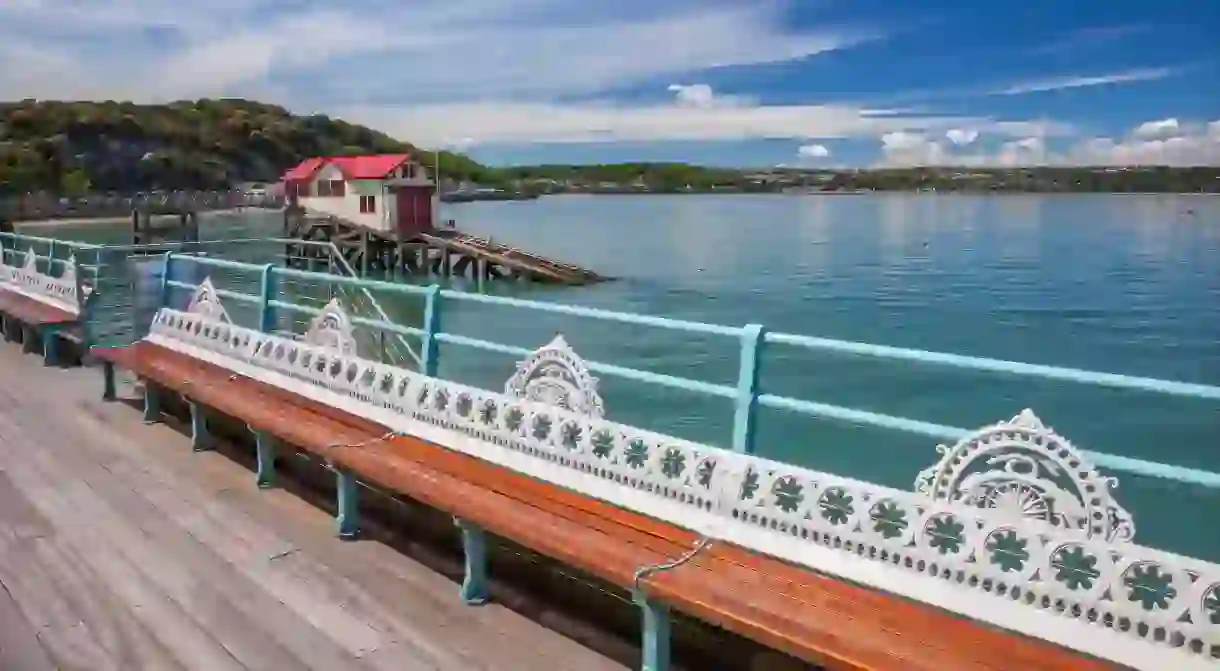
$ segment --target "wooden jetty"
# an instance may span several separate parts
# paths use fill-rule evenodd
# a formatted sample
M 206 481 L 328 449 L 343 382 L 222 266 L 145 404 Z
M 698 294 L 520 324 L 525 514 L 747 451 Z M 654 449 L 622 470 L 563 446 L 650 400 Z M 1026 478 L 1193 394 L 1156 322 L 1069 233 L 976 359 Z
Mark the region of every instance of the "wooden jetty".
M 468 276 L 478 281 L 497 278 L 527 279 L 540 282 L 577 285 L 606 279 L 591 271 L 458 232 L 452 220 L 441 225 L 436 184 L 418 158 L 404 153 L 355 156 L 314 157 L 306 160 L 285 173 L 281 179 L 287 196 L 283 237 L 333 243 L 350 267 L 363 274 L 374 273 L 395 276 L 402 274 L 429 274 L 450 277 Z M 299 259 L 303 267 L 329 267 L 316 245 L 289 245 L 285 256 Z
M 342 543 L 335 539 L 328 513 L 289 491 L 251 489 L 249 468 L 221 452 L 192 454 L 189 437 L 168 425 L 146 426 L 130 407 L 98 400 L 95 370 L 45 368 L 13 346 L 0 348 L 0 668 L 22 671 L 164 669 L 340 671 L 350 669 L 537 670 L 607 671 L 626 667 L 501 605 L 470 609 L 454 597 L 457 587 L 450 579 L 380 541 Z
M 116 218 L 125 218 L 138 211 L 143 217 L 194 215 L 202 212 L 251 207 L 279 209 L 284 205 L 283 199 L 275 196 L 252 195 L 237 191 L 176 191 L 178 192 L 126 195 L 94 194 L 78 197 L 58 197 L 48 194 L 32 194 L 18 197 L 0 198 L 0 222 L 22 222 L 46 220 Z
M 582 285 L 610 279 L 592 271 L 459 231 L 455 228 L 439 228 L 417 231 L 410 235 L 367 228 L 335 216 L 311 214 L 299 208 L 286 208 L 284 215 L 284 238 L 306 242 L 332 242 L 350 266 L 364 275 L 435 275 L 447 277 L 468 277 L 473 280 L 507 278 L 555 284 Z M 302 268 L 327 268 L 328 253 L 315 245 L 288 242 L 284 253 L 290 266 Z

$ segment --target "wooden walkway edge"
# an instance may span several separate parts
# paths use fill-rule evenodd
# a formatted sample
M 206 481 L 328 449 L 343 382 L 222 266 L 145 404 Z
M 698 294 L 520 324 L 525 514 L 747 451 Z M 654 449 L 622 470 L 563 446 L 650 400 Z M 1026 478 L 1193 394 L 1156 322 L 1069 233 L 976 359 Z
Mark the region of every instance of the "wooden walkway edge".
M 203 670 L 284 669 L 519 669 L 610 670 L 624 667 L 499 605 L 471 608 L 459 602 L 456 584 L 378 542 L 341 543 L 334 538 L 332 516 L 285 491 L 254 489 L 249 471 L 220 453 L 192 453 L 188 438 L 163 425 L 143 426 L 139 413 L 122 404 L 102 404 L 96 370 L 48 368 L 11 346 L 0 346 L 0 669 L 198 669 Z

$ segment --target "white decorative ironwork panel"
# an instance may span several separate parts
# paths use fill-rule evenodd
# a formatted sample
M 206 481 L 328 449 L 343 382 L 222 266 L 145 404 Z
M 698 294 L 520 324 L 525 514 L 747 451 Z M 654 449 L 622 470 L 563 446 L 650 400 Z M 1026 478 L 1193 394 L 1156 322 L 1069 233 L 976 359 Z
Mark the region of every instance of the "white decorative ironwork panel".
M 348 355 L 357 355 L 357 343 L 350 318 L 342 308 L 338 299 L 332 299 L 310 323 L 309 327 L 303 339 L 308 344 L 331 348 Z
M 91 287 L 82 285 L 77 276 L 77 265 L 74 257 L 70 257 L 62 263 L 63 269 L 60 277 L 54 277 L 38 270 L 36 255 L 32 249 L 27 249 L 20 266 L 7 265 L 0 254 L 0 282 L 4 287 L 33 299 L 74 314 L 81 314 L 84 301 L 90 296 Z
M 604 405 L 597 388 L 597 379 L 590 374 L 583 360 L 574 352 L 561 335 L 557 335 L 550 343 L 538 349 L 524 360 L 519 363 L 515 372 L 506 383 L 505 395 L 512 396 L 559 407 L 576 413 L 598 417 L 604 416 Z
M 986 427 L 941 452 L 941 461 L 919 475 L 916 491 L 904 491 L 686 441 L 605 420 L 600 400 L 578 357 L 558 339 L 563 356 L 546 360 L 569 368 L 559 375 L 564 383 L 536 396 L 529 393 L 530 376 L 546 366 L 536 352 L 503 394 L 477 389 L 369 360 L 339 348 L 267 334 L 233 325 L 209 311 L 161 310 L 147 339 L 384 425 L 593 497 L 814 569 L 937 606 L 1139 669 L 1214 669 L 1220 649 L 1220 566 L 1134 544 L 1132 517 L 1110 497 L 1113 481 L 1098 474 L 1071 444 L 1026 411 L 1009 421 Z

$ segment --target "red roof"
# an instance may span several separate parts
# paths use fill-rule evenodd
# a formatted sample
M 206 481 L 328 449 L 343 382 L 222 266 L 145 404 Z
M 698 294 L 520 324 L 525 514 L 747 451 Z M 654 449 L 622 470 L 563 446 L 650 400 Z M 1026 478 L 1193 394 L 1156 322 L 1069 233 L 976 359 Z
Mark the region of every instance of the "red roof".
M 380 179 L 410 159 L 409 154 L 382 154 L 378 155 L 348 156 L 332 157 L 326 160 L 337 167 L 348 180 L 363 179 Z
M 307 159 L 284 174 L 283 181 L 310 180 L 327 163 L 335 165 L 347 180 L 366 179 L 379 179 L 384 177 L 396 168 L 409 160 L 409 154 L 382 154 L 376 155 L 317 157 Z
M 322 166 L 326 159 L 317 157 L 307 159 L 285 173 L 281 179 L 286 182 L 311 179 Z

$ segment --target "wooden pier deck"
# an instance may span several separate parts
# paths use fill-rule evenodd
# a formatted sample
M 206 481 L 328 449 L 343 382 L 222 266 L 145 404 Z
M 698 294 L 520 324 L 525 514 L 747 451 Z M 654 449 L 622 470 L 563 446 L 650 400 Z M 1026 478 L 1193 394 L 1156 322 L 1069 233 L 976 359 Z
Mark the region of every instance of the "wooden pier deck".
M 342 670 L 347 669 L 560 669 L 574 671 L 626 668 L 498 604 L 475 608 L 461 604 L 455 583 L 377 541 L 342 543 L 334 537 L 332 516 L 285 490 L 256 490 L 249 470 L 220 452 L 192 453 L 189 438 L 164 425 L 142 425 L 140 414 L 122 403 L 101 403 L 96 370 L 48 368 L 12 346 L 0 346 L 0 665 L 5 671 L 56 669 Z

